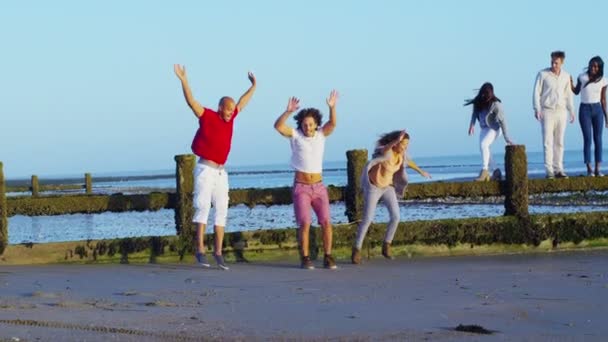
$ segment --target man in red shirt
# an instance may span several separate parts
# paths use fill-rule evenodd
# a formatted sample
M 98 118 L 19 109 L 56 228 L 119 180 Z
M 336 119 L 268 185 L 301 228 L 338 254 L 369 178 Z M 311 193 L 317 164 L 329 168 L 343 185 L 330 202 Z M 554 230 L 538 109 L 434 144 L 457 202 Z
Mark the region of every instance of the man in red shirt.
M 215 219 L 214 228 L 215 236 L 214 257 L 219 269 L 228 270 L 222 255 L 222 245 L 227 217 L 228 203 L 228 177 L 224 168 L 231 146 L 234 119 L 248 103 L 256 88 L 256 78 L 250 71 L 248 77 L 251 83 L 250 87 L 239 99 L 236 103 L 231 97 L 225 96 L 220 99 L 217 112 L 203 106 L 193 98 L 188 82 L 185 67 L 175 63 L 174 71 L 181 82 L 183 92 L 187 103 L 199 120 L 199 128 L 192 143 L 192 151 L 200 158 L 194 170 L 194 194 L 193 203 L 195 211 L 192 221 L 197 224 L 197 251 L 195 255 L 198 264 L 204 267 L 210 267 L 205 255 L 204 244 L 204 235 L 211 205 L 215 208 Z

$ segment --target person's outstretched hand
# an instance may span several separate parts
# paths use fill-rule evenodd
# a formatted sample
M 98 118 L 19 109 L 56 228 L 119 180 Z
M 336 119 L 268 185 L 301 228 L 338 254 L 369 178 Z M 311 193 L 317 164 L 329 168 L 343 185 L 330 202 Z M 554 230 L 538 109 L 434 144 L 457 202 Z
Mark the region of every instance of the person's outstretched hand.
M 294 112 L 298 110 L 299 108 L 299 99 L 295 97 L 291 97 L 290 99 L 289 97 L 288 104 L 286 110 L 288 112 Z
M 335 108 L 339 95 L 337 91 L 336 90 L 332 90 L 329 96 L 326 100 L 327 105 L 331 108 Z
M 256 80 L 255 76 L 252 72 L 248 72 L 248 78 L 252 85 L 256 85 Z
M 187 79 L 186 70 L 185 66 L 182 66 L 178 64 L 174 64 L 174 71 L 178 78 L 183 81 Z

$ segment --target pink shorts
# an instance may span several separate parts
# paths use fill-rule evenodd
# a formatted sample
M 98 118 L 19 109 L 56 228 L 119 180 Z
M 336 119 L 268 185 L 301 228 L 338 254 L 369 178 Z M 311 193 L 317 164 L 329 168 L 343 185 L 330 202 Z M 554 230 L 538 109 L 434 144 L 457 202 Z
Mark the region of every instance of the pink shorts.
M 314 210 L 319 224 L 322 225 L 330 222 L 330 216 L 328 192 L 322 182 L 311 184 L 305 184 L 295 182 L 292 190 L 295 215 L 298 226 L 312 223 L 311 214 L 311 208 Z

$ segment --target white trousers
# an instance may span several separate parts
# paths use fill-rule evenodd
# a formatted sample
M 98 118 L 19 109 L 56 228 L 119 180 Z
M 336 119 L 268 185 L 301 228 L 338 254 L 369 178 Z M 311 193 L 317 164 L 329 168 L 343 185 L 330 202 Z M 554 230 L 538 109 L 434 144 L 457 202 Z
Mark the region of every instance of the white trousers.
M 223 168 L 215 168 L 201 163 L 197 163 L 194 170 L 194 188 L 193 201 L 194 211 L 193 222 L 198 223 L 207 224 L 208 218 L 210 213 L 211 205 L 215 208 L 215 225 L 225 227 L 226 225 L 229 200 L 228 192 L 229 188 L 227 172 Z
M 479 140 L 482 159 L 482 170 L 489 170 L 489 165 L 491 161 L 491 152 L 490 148 L 492 143 L 499 137 L 501 133 L 500 128 L 499 130 L 495 130 L 491 128 L 487 127 L 488 128 L 481 128 L 480 135 L 480 140 Z
M 544 162 L 546 173 L 550 175 L 564 171 L 563 166 L 564 140 L 565 131 L 567 123 L 567 112 L 564 110 L 543 110 L 542 129 L 544 153 Z

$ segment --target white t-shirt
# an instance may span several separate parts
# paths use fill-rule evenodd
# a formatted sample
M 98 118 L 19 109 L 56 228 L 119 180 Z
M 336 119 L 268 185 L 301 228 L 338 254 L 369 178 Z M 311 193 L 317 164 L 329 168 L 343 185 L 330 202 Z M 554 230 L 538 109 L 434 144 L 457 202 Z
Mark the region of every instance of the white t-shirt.
M 292 151 L 291 166 L 297 171 L 309 173 L 322 173 L 322 166 L 325 142 L 326 138 L 323 133 L 322 128 L 318 128 L 313 137 L 307 137 L 298 129 L 293 129 L 290 143 Z
M 579 75 L 578 79 L 581 85 L 580 95 L 581 97 L 581 103 L 590 104 L 597 103 L 601 103 L 601 92 L 602 88 L 608 85 L 608 83 L 603 76 L 598 82 L 594 82 L 587 84 L 589 77 L 587 73 L 583 73 Z M 585 88 L 585 83 L 587 85 Z

